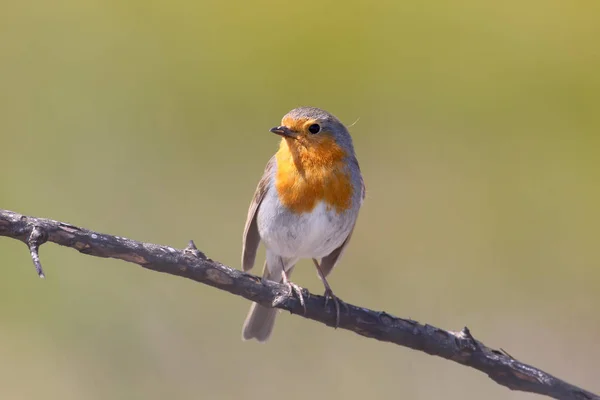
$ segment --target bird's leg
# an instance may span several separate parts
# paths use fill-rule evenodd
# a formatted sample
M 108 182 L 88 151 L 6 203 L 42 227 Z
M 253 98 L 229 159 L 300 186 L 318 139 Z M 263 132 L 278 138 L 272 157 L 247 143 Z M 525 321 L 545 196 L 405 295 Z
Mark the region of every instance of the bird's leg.
M 313 261 L 317 269 L 319 276 L 323 283 L 325 287 L 325 295 L 324 293 L 325 301 L 325 306 L 326 308 L 330 297 L 333 301 L 335 306 L 336 312 L 336 321 L 335 328 L 339 328 L 340 318 L 340 302 L 344 305 L 346 309 L 348 309 L 347 305 L 340 299 L 336 296 L 334 294 L 329 284 L 326 279 L 324 274 L 317 260 L 313 258 Z

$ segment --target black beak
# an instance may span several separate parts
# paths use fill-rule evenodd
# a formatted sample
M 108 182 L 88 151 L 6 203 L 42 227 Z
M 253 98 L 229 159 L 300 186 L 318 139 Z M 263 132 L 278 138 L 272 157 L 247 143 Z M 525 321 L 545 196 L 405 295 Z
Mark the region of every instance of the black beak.
M 296 136 L 294 132 L 285 126 L 276 126 L 278 127 L 271 128 L 270 131 L 271 132 L 284 137 L 293 138 Z

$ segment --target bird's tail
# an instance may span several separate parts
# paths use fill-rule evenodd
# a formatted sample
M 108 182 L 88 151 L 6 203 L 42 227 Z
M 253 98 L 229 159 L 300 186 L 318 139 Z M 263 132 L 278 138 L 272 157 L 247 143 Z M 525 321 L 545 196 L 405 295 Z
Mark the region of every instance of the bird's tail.
M 277 314 L 279 310 L 275 308 L 266 307 L 253 302 L 252 304 L 243 326 L 242 335 L 242 339 L 245 340 L 255 339 L 260 342 L 264 342 L 268 340 L 272 332 Z M 279 283 L 283 281 L 281 271 L 283 270 L 277 268 L 275 273 L 269 270 L 266 261 L 263 272 L 263 279 L 274 281 Z M 292 274 L 293 266 L 286 270 L 288 278 Z

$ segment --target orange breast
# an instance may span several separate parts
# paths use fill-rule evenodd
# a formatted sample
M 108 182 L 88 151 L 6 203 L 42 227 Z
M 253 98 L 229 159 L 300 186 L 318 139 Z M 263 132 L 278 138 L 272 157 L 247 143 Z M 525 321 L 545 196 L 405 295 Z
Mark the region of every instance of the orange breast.
M 336 144 L 333 138 L 325 136 L 317 142 L 305 143 L 301 140 L 283 139 L 276 155 L 277 163 L 277 171 L 275 179 L 275 185 L 282 203 L 292 211 L 296 213 L 311 212 L 320 201 L 324 201 L 328 209 L 333 209 L 339 213 L 348 209 L 351 205 L 351 199 L 353 190 L 349 174 L 345 169 L 344 160 L 346 156 L 346 152 Z

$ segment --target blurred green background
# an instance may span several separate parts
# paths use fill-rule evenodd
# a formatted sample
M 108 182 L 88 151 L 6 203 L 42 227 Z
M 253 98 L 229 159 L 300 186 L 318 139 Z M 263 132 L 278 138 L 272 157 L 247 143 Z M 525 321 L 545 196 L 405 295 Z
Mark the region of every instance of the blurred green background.
M 232 1 L 4 1 L 0 18 L 0 207 L 31 215 L 56 219 L 103 232 L 184 248 L 190 238 L 210 257 L 239 269 L 241 238 L 247 208 L 266 161 L 277 148 L 278 138 L 268 132 L 289 109 L 302 105 L 322 106 L 351 126 L 369 193 L 350 247 L 329 280 L 337 294 L 346 301 L 454 330 L 468 325 L 477 338 L 586 389 L 600 393 L 600 231 L 600 9 L 597 2 L 533 1 L 380 1 L 236 2 Z M 38 280 L 25 247 L 16 241 L 0 237 L 0 395 L 7 399 L 208 399 L 242 397 L 248 399 L 374 398 L 533 399 L 496 385 L 483 374 L 437 358 L 283 314 L 268 345 L 241 342 L 241 327 L 249 302 L 188 280 L 147 271 L 128 263 L 84 256 L 70 249 L 47 244 L 40 251 L 48 279 Z M 295 282 L 319 294 L 323 289 L 310 262 L 304 261 L 295 271 Z

